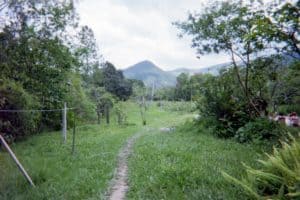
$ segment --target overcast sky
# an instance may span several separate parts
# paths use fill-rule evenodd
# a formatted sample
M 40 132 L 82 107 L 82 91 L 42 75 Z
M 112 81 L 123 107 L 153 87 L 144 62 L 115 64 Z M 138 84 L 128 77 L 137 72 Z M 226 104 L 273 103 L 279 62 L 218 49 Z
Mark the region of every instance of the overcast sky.
M 111 62 L 118 68 L 125 68 L 138 62 L 145 60 L 150 60 L 163 69 L 168 70 L 181 67 L 192 68 L 200 68 L 229 61 L 228 55 L 213 55 L 203 56 L 199 59 L 196 58 L 196 50 L 191 48 L 191 41 L 188 37 L 182 38 L 178 38 L 179 29 L 172 25 L 172 22 L 186 19 L 188 11 L 193 11 L 201 9 L 201 3 L 205 0 L 111 0 L 79 0 L 78 10 L 81 18 L 81 23 L 92 28 L 95 34 L 101 53 L 105 59 Z

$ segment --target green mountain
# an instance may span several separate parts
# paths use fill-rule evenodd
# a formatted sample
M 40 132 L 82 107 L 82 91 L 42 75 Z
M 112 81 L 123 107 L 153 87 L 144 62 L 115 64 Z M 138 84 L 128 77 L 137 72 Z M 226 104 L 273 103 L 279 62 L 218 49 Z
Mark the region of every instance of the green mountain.
M 170 86 L 174 86 L 176 83 L 176 76 L 172 75 L 172 74 L 161 69 L 160 68 L 150 61 L 145 60 L 127 68 L 123 71 L 124 76 L 127 78 L 141 80 L 145 83 L 146 86 L 153 86 L 157 87 Z
M 213 75 L 218 75 L 219 71 L 221 69 L 230 67 L 231 63 L 224 63 L 207 67 L 203 68 L 195 69 L 184 68 L 180 68 L 173 70 L 169 71 L 165 71 L 161 69 L 153 63 L 150 61 L 146 60 L 138 63 L 123 70 L 123 73 L 126 78 L 140 80 L 144 82 L 146 86 L 151 87 L 152 87 L 154 83 L 154 87 L 175 86 L 176 84 L 176 77 L 181 73 L 186 73 L 190 75 L 197 74 L 202 74 L 209 73 Z

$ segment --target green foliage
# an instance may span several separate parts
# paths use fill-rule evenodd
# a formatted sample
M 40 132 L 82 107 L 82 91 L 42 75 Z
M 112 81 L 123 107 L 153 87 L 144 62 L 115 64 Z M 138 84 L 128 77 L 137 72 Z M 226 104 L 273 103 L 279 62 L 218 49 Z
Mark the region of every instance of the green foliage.
M 231 78 L 233 73 L 232 69 L 222 72 L 218 77 L 208 76 L 203 76 L 199 90 L 201 95 L 198 99 L 197 104 L 198 109 L 201 117 L 201 123 L 205 123 L 210 126 L 213 127 L 217 136 L 225 138 L 232 137 L 234 136 L 236 131 L 245 124 L 251 119 L 251 109 L 247 105 L 247 103 L 239 88 L 236 88 L 236 80 Z
M 223 176 L 229 181 L 238 187 L 243 188 L 246 194 L 247 194 L 254 199 L 270 199 L 295 200 L 300 198 L 300 163 L 300 142 L 299 138 L 295 139 L 294 137 L 291 137 L 292 142 L 289 144 L 284 142 L 282 149 L 274 149 L 273 155 L 266 155 L 269 157 L 265 160 L 259 160 L 261 167 L 257 169 L 245 165 L 246 171 L 246 175 L 242 180 L 234 178 L 226 173 L 223 173 Z
M 144 82 L 140 80 L 132 79 L 128 79 L 128 80 L 132 86 L 132 95 L 131 95 L 133 98 L 137 98 L 141 96 L 146 95 L 145 92 L 146 92 L 146 88 Z
M 300 105 L 298 104 L 293 104 L 291 105 L 280 105 L 277 110 L 279 114 L 280 113 L 286 115 L 291 114 L 289 113 L 296 112 L 298 114 L 300 114 Z
M 41 114 L 37 112 L 20 112 L 16 113 L 6 112 L 0 112 L 0 132 L 10 143 L 16 139 L 37 131 L 39 127 L 41 118 Z M 39 108 L 40 106 L 37 100 L 37 98 L 29 94 L 23 89 L 21 85 L 13 81 L 5 79 L 1 79 L 0 82 L 0 110 L 27 110 Z
M 296 36 L 299 31 L 299 25 L 298 21 L 299 17 L 299 3 L 288 3 L 281 1 L 277 4 L 265 4 L 261 1 L 244 1 L 234 0 L 232 1 L 215 1 L 205 6 L 200 12 L 191 14 L 185 22 L 175 23 L 184 33 L 193 37 L 192 43 L 192 47 L 196 48 L 198 54 L 204 54 L 225 52 L 229 53 L 233 66 L 231 78 L 236 80 L 233 82 L 229 80 L 229 84 L 225 82 L 222 83 L 230 86 L 235 98 L 242 102 L 239 106 L 236 102 L 231 111 L 225 106 L 232 106 L 232 102 L 225 105 L 218 101 L 211 101 L 217 104 L 210 107 L 215 109 L 214 113 L 225 115 L 218 111 L 228 112 L 229 118 L 232 117 L 234 112 L 238 110 L 250 115 L 250 118 L 266 115 L 268 104 L 272 103 L 274 109 L 276 103 L 281 100 L 276 99 L 278 91 L 283 91 L 291 89 L 291 94 L 295 95 L 294 87 L 279 88 L 283 85 L 288 85 L 276 77 L 281 73 L 277 70 L 280 68 L 273 58 L 257 58 L 257 53 L 263 52 L 268 49 L 271 42 L 281 45 L 275 46 L 274 50 L 281 49 L 286 53 L 294 54 L 295 59 L 299 59 L 300 52 L 298 47 L 299 41 Z M 214 90 L 216 96 L 223 95 L 225 102 L 230 102 L 231 91 L 227 89 L 219 91 L 223 87 L 218 85 Z M 289 96 L 286 91 L 282 96 L 285 102 Z M 226 116 L 225 123 L 234 121 L 230 119 L 228 121 Z M 216 114 L 217 119 L 225 118 Z M 239 96 L 235 95 L 236 91 L 239 91 Z M 245 108 L 236 109 L 236 106 Z M 283 42 L 286 46 L 282 49 Z M 273 22 L 270 18 L 274 18 Z M 254 56 L 257 59 L 253 60 Z
M 183 101 L 160 101 L 160 105 L 159 106 L 164 109 L 168 111 L 177 112 L 185 113 L 190 112 L 194 112 L 196 110 L 196 106 L 195 103 Z
M 118 70 L 116 70 L 114 66 L 111 63 L 107 62 L 106 63 L 103 70 L 103 81 L 105 89 L 116 96 L 121 100 L 127 100 L 132 93 L 132 86 L 130 82 L 124 78 L 122 71 Z
M 54 0 L 47 1 L 12 1 L 3 3 L 6 7 L 2 13 L 4 16 L 5 24 L 4 28 L 0 30 L 0 56 L 1 60 L 0 65 L 0 78 L 5 79 L 7 83 L 16 84 L 23 90 L 16 89 L 17 92 L 9 94 L 11 108 L 18 107 L 25 109 L 31 106 L 20 105 L 13 101 L 24 93 L 32 98 L 33 109 L 59 109 L 63 108 L 63 103 L 67 102 L 67 106 L 77 109 L 68 112 L 69 125 L 73 120 L 74 111 L 78 122 L 91 121 L 96 118 L 95 113 L 96 106 L 90 99 L 85 90 L 91 86 L 103 87 L 103 81 L 102 70 L 99 69 L 100 58 L 93 32 L 88 26 L 78 27 L 78 17 L 75 8 L 75 3 L 71 0 L 62 1 Z M 18 114 L 18 120 L 14 120 L 6 117 L 5 120 L 12 127 L 19 128 L 21 121 L 32 120 L 39 124 L 39 128 L 46 129 L 59 129 L 61 126 L 61 112 L 45 112 L 37 114 L 40 119 L 36 121 L 35 117 L 23 114 Z M 32 127 L 30 131 L 24 130 L 19 130 L 21 134 L 35 133 L 37 126 L 33 123 L 28 123 L 24 127 Z M 25 104 L 29 100 L 24 100 Z
M 89 81 L 88 78 L 89 74 L 97 70 L 100 64 L 99 65 L 100 57 L 98 51 L 97 42 L 94 35 L 92 28 L 91 30 L 88 26 L 84 26 L 80 28 L 82 29 L 78 32 L 78 38 L 80 43 L 76 48 L 74 55 L 77 57 L 78 63 L 79 61 L 77 71 L 78 71 L 83 75 L 83 79 L 87 82 Z
M 164 88 L 160 88 L 155 92 L 154 96 L 154 100 L 159 100 L 170 101 L 174 101 L 175 99 L 179 99 L 176 96 L 176 88 L 172 87 L 162 87 Z
M 278 4 L 274 3 L 265 4 L 261 1 L 244 1 L 234 0 L 232 1 L 215 1 L 207 5 L 199 12 L 190 14 L 187 20 L 183 22 L 175 23 L 184 33 L 193 37 L 192 42 L 192 47 L 197 49 L 197 54 L 204 54 L 225 52 L 229 54 L 232 61 L 232 69 L 222 71 L 218 77 L 201 77 L 201 75 L 191 79 L 195 83 L 201 83 L 198 87 L 198 92 L 195 92 L 201 117 L 215 129 L 216 135 L 223 137 L 231 137 L 235 136 L 237 130 L 242 127 L 248 122 L 253 120 L 257 117 L 268 115 L 267 108 L 271 105 L 274 113 L 278 104 L 299 104 L 299 75 L 298 71 L 299 65 L 297 61 L 290 66 L 291 62 L 285 65 L 279 57 L 286 59 L 285 56 L 271 56 L 261 57 L 257 58 L 257 53 L 263 52 L 268 49 L 270 43 L 274 43 L 274 50 L 282 49 L 285 53 L 292 54 L 296 60 L 299 59 L 299 55 L 298 39 L 295 35 L 299 33 L 299 3 L 288 3 L 281 0 Z M 249 139 L 249 134 L 252 125 L 250 124 L 240 131 L 241 141 Z M 263 134 L 270 131 L 270 127 L 266 126 L 266 130 L 261 130 Z M 275 45 L 285 43 L 283 48 Z M 252 126 L 259 126 L 259 123 Z
M 66 102 L 68 102 L 68 107 L 73 108 L 75 108 L 75 110 L 70 112 L 75 112 L 76 119 L 80 122 L 90 122 L 96 119 L 96 114 L 95 109 L 96 111 L 96 106 L 94 102 L 92 102 L 88 95 L 82 86 L 83 82 L 80 75 L 71 73 L 69 75 L 69 83 L 67 95 Z M 74 118 L 70 118 L 71 122 Z
M 299 46 L 299 38 L 296 37 L 299 35 L 299 3 L 280 1 L 272 3 L 268 3 L 264 4 L 263 1 L 258 1 L 254 0 L 246 1 L 233 0 L 231 1 L 215 1 L 205 6 L 201 12 L 190 14 L 186 22 L 174 23 L 186 34 L 193 35 L 193 47 L 201 54 L 213 52 L 218 53 L 222 51 L 231 51 L 247 62 L 247 55 L 268 48 L 268 43 L 273 42 L 280 45 L 274 45 L 276 50 L 300 55 Z M 285 42 L 284 46 L 280 43 Z
M 248 122 L 245 126 L 239 128 L 235 134 L 235 138 L 240 142 L 242 143 L 247 142 L 256 142 L 254 143 L 269 142 L 276 144 L 279 140 L 281 138 L 285 138 L 283 137 L 287 135 L 286 131 L 281 124 L 277 123 L 279 122 L 271 121 L 266 118 L 257 118 L 253 121 Z
M 293 56 L 297 55 L 300 56 L 299 42 L 299 38 L 296 36 L 300 34 L 299 29 L 300 5 L 299 1 L 295 1 L 291 2 L 281 0 L 281 1 L 270 3 L 265 6 L 262 6 L 260 12 L 265 14 L 259 17 L 257 17 L 255 21 L 256 27 L 249 35 L 253 38 L 260 40 L 264 40 L 267 42 L 273 42 L 279 44 L 275 49 L 279 52 L 286 53 Z M 262 12 L 265 8 L 266 12 Z
M 71 72 L 76 60 L 72 54 L 69 46 L 66 45 L 67 41 L 63 39 L 67 35 L 66 28 L 74 28 L 75 13 L 72 1 L 58 1 L 52 0 L 47 2 L 33 1 L 11 1 L 3 14 L 5 15 L 5 27 L 0 32 L 0 53 L 1 57 L 0 68 L 1 71 L 0 78 L 5 79 L 13 84 L 20 85 L 28 95 L 34 97 L 32 109 L 55 109 L 62 108 L 63 103 L 66 99 L 68 75 Z M 41 128 L 47 127 L 56 128 L 60 127 L 61 113 L 55 112 L 41 113 Z M 20 116 L 21 120 L 35 120 L 35 116 Z M 23 127 L 32 125 L 31 134 L 37 129 L 34 123 L 29 123 Z M 11 127 L 20 127 L 16 121 L 10 120 Z M 24 109 L 29 108 L 25 106 L 21 107 L 16 103 L 14 106 L 12 101 L 12 106 L 19 107 Z M 19 97 L 17 93 L 11 95 L 11 99 Z
M 181 74 L 177 76 L 176 82 L 175 95 L 176 100 L 184 100 L 186 101 L 191 100 L 191 85 L 189 75 L 184 73 L 181 73 Z
M 299 105 L 300 103 L 300 76 L 300 62 L 296 61 L 291 64 L 288 69 L 283 75 L 281 84 L 276 95 L 277 95 L 277 99 L 279 106 L 280 104 L 287 105 L 292 105 L 294 104 Z
M 127 125 L 128 123 L 128 115 L 125 110 L 125 105 L 121 102 L 117 103 L 114 107 L 114 110 L 117 116 L 115 117 L 117 117 L 117 121 L 119 125 Z

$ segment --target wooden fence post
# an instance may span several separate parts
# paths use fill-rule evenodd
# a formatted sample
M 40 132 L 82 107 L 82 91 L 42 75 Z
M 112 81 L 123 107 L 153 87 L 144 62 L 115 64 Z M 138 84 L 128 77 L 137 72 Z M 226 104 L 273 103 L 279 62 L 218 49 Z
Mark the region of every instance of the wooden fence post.
M 75 138 L 76 126 L 75 113 L 74 111 L 73 122 L 73 133 L 72 148 L 72 153 L 74 156 L 75 150 Z
M 67 105 L 65 101 L 64 103 L 64 107 L 62 115 L 63 117 L 62 122 L 63 120 L 62 135 L 63 139 L 63 143 L 66 143 L 67 139 Z
M 97 122 L 100 126 L 101 124 L 101 114 L 99 110 L 97 112 Z
M 29 183 L 31 186 L 35 187 L 35 186 L 32 180 L 26 171 L 17 158 L 13 152 L 10 148 L 8 144 L 7 144 L 5 140 L 2 136 L 1 134 L 0 137 L 1 142 L 6 150 L 7 150 L 9 154 L 14 161 L 21 172 L 26 179 Z
M 106 123 L 109 124 L 110 122 L 110 114 L 109 105 L 105 105 L 105 111 L 106 119 Z

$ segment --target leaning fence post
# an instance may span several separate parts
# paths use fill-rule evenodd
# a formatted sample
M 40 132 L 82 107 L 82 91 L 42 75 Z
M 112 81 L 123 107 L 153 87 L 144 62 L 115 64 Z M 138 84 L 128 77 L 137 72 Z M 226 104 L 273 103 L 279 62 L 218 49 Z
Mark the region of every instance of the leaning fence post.
M 62 118 L 63 124 L 62 131 L 63 143 L 66 143 L 67 137 L 67 106 L 65 101 L 64 103 L 64 108 L 62 112 L 63 120 Z
M 28 174 L 19 161 L 11 149 L 2 136 L 1 134 L 0 137 L 1 142 L 6 150 L 7 150 L 9 154 L 12 158 L 23 175 L 30 184 L 31 186 L 35 187 L 35 186 L 32 180 Z

